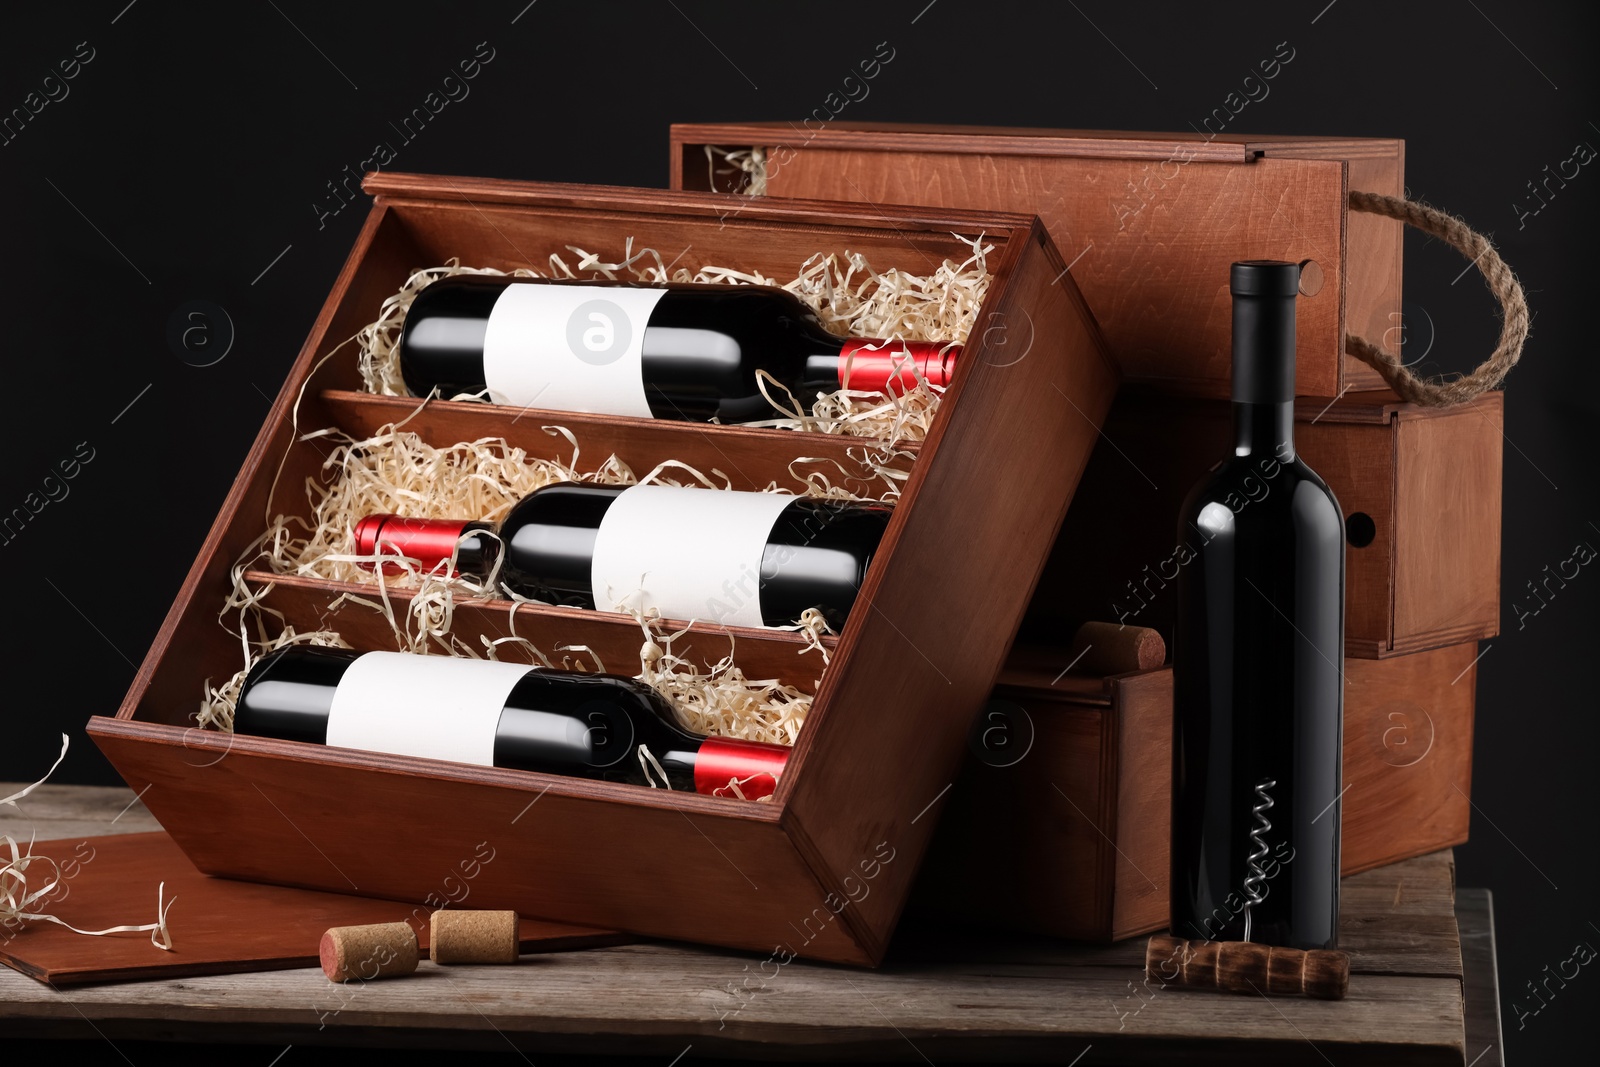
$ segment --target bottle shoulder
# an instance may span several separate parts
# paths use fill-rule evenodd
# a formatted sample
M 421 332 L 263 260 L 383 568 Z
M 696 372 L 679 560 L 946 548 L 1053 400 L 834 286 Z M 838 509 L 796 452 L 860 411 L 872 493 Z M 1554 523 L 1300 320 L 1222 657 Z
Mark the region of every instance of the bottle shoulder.
M 1342 528 L 1343 521 L 1341 508 L 1327 483 L 1298 456 L 1285 460 L 1270 456 L 1232 456 L 1211 467 L 1188 493 L 1182 508 L 1183 522 L 1217 529 L 1260 522 L 1291 520 L 1296 526 Z

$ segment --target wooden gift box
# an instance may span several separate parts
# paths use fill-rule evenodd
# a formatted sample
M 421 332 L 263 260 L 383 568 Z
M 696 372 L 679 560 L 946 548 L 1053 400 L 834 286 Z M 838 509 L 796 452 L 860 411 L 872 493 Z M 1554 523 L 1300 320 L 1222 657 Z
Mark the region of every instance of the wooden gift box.
M 1017 215 L 790 201 L 751 203 L 727 196 L 380 173 L 366 177 L 372 212 L 117 717 L 91 719 L 88 732 L 196 865 L 209 874 L 432 903 L 452 901 L 657 936 L 865 965 L 880 960 L 958 764 L 969 723 L 991 689 L 1116 386 L 1115 368 L 1060 256 L 1035 218 Z M 877 268 L 924 272 L 972 251 L 953 235 L 985 236 L 993 284 L 928 439 L 916 448 L 901 501 L 827 669 L 805 727 L 771 804 L 202 731 L 191 725 L 205 679 L 223 680 L 241 667 L 239 638 L 217 624 L 233 565 L 261 533 L 267 514 L 306 514 L 304 480 L 322 465 L 327 443 L 296 434 L 331 425 L 360 436 L 411 414 L 418 401 L 360 393 L 354 348 L 320 361 L 369 322 L 414 269 L 460 257 L 464 264 L 510 270 L 572 247 L 620 254 L 627 238 L 674 258 L 790 278 L 813 252 L 860 252 Z M 668 457 L 727 474 L 735 488 L 801 487 L 790 463 L 803 456 L 861 471 L 862 438 L 435 402 L 406 424 L 433 446 L 500 435 L 535 457 L 571 459 L 571 445 L 545 427 L 563 426 L 575 434 L 591 468 L 613 452 L 641 474 Z M 471 645 L 515 631 L 543 649 L 586 644 L 614 669 L 636 670 L 642 636 L 631 616 L 543 606 L 457 603 L 453 631 Z M 371 586 L 267 575 L 250 581 L 274 586 L 264 602 L 300 630 L 335 628 L 356 648 L 394 648 L 389 625 L 376 611 L 336 599 Z M 794 633 L 697 625 L 675 651 L 714 664 L 736 640 L 736 663 L 750 675 L 811 687 L 821 664 Z M 992 326 L 1027 315 L 1040 329 L 1028 359 L 1001 358 Z
M 705 150 L 762 148 L 766 156 L 766 195 L 1009 210 L 1039 214 L 1066 258 L 1127 379 L 1148 380 L 1187 392 L 1226 396 L 1231 372 L 1229 264 L 1240 259 L 1274 259 L 1308 263 L 1299 304 L 1297 386 L 1302 395 L 1333 396 L 1347 389 L 1382 388 L 1377 372 L 1345 353 L 1346 330 L 1381 345 L 1400 336 L 1402 224 L 1346 209 L 1350 190 L 1401 196 L 1405 143 L 1396 139 L 1245 136 L 1222 132 L 1208 122 L 1205 131 L 1177 134 L 885 124 L 747 123 L 675 125 L 672 129 L 671 172 L 674 189 L 735 188 L 744 175 Z
M 924 866 L 911 909 L 925 916 L 1090 940 L 1113 941 L 1167 927 L 1168 911 L 1172 712 L 1171 668 L 1100 678 L 1060 673 L 1066 662 L 1059 648 L 1046 652 L 1019 646 L 1003 671 L 985 716 L 1007 733 L 1004 745 L 977 732 Z M 1477 645 L 1469 642 L 1382 660 L 1346 659 L 1341 869 L 1347 875 L 1467 841 Z M 1030 731 L 1031 743 L 1018 759 L 1022 737 Z
M 1495 636 L 1499 631 L 1503 393 L 1492 391 L 1456 408 L 1424 408 L 1383 393 L 1349 393 L 1335 401 L 1303 399 L 1296 404 L 1295 444 L 1300 456 L 1328 482 L 1347 520 L 1346 656 L 1377 658 Z M 1232 448 L 1230 404 L 1164 396 L 1150 389 L 1123 389 L 1113 407 L 1030 609 L 1024 632 L 1035 638 L 1070 630 L 1089 618 L 1153 627 L 1170 640 L 1179 563 L 1177 520 L 1185 496 L 1210 466 Z

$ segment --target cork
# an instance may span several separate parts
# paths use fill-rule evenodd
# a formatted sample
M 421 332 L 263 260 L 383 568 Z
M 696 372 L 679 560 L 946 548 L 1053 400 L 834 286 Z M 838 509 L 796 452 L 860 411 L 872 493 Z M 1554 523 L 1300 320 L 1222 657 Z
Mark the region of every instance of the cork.
M 460 910 L 447 909 L 434 911 L 430 918 L 430 959 L 439 964 L 481 963 L 516 963 L 520 955 L 519 918 L 515 911 Z
M 333 982 L 360 981 L 410 974 L 418 967 L 419 948 L 415 933 L 409 924 L 402 922 L 382 924 L 331 928 L 323 934 L 319 948 L 321 965 L 328 978 Z
M 1107 622 L 1086 622 L 1077 630 L 1067 655 L 1075 673 L 1110 675 L 1157 668 L 1165 662 L 1166 648 L 1164 640 L 1156 630 L 1144 627 L 1130 626 Z
M 1300 995 L 1320 999 L 1343 999 L 1349 987 L 1349 955 L 1335 950 L 1302 950 L 1250 942 L 1187 941 L 1158 934 L 1148 939 L 1146 957 L 1146 979 L 1181 988 L 1207 988 L 1246 994 Z

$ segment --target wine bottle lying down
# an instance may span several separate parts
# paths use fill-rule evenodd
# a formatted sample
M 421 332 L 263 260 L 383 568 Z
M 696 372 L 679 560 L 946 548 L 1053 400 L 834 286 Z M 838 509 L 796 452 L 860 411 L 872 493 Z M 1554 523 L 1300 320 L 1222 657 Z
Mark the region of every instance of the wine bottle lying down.
M 842 389 L 901 394 L 921 381 L 944 387 L 953 375 L 960 345 L 839 337 L 829 332 L 813 310 L 791 292 L 773 286 L 572 282 L 460 275 L 439 280 L 421 290 L 408 310 L 400 343 L 401 371 L 408 388 L 418 396 L 486 393 L 493 402 L 524 407 L 691 421 L 750 422 L 780 416 L 768 396 L 788 404 L 785 389 L 807 410 L 814 396 Z M 770 376 L 765 396 L 758 371 Z
M 756 627 L 788 626 L 813 607 L 837 630 L 851 610 L 893 511 L 887 505 L 867 502 L 824 500 L 779 494 L 651 485 L 599 486 L 562 483 L 537 489 L 512 508 L 497 530 L 488 523 L 382 515 L 365 516 L 354 528 L 355 552 L 363 557 L 389 553 L 414 560 L 424 572 L 454 558 L 454 574 L 484 580 L 500 561 L 499 582 L 516 594 L 553 604 L 607 610 L 654 612 L 662 617 Z
M 785 746 L 693 734 L 679 725 L 668 699 L 644 683 L 617 675 L 584 673 L 462 658 L 289 645 L 264 656 L 249 672 L 235 707 L 234 733 L 497 767 L 634 783 L 756 800 L 773 792 L 790 750 Z

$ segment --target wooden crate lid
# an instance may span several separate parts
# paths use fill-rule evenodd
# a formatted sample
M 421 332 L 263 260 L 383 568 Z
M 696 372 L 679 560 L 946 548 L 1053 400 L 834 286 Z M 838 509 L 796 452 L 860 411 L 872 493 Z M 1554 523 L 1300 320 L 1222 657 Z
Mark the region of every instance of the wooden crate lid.
M 1240 162 L 1265 155 L 1342 159 L 1371 155 L 1393 156 L 1404 145 L 1400 139 L 1228 134 L 1209 135 L 1195 131 L 1159 132 L 896 123 L 832 123 L 817 127 L 778 122 L 672 124 L 673 145 L 702 145 L 789 144 L 797 140 L 809 145 L 896 151 L 915 145 L 920 151 L 1096 158 L 1116 158 L 1162 160 L 1182 151 L 1195 161 Z
M 1402 226 L 1397 221 L 1347 211 L 1349 190 L 1402 196 L 1404 145 L 1400 139 L 1007 128 L 902 124 L 781 122 L 673 124 L 669 168 L 674 188 L 725 188 L 743 174 L 708 158 L 705 149 L 766 149 L 766 193 L 774 197 L 824 197 L 881 204 L 918 203 L 992 207 L 1037 213 L 1062 247 L 1126 377 L 1193 394 L 1227 396 L 1230 375 L 1227 265 L 1239 259 L 1267 258 L 1309 263 L 1299 312 L 1297 389 L 1304 395 L 1330 397 L 1348 390 L 1382 387 L 1378 373 L 1345 352 L 1346 331 L 1373 340 L 1391 334 L 1401 314 Z

